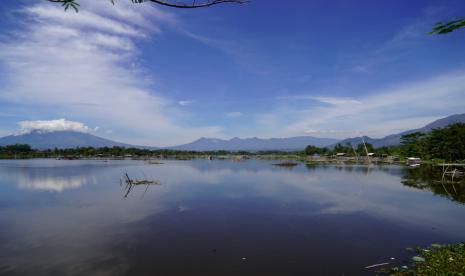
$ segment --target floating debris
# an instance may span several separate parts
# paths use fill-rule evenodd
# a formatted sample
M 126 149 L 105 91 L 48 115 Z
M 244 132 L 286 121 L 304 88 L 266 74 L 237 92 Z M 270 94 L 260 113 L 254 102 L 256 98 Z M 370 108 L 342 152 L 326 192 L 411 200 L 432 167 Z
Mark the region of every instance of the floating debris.
M 164 164 L 164 163 L 157 161 L 149 161 L 146 163 L 150 164 L 159 165 Z
M 376 267 L 388 265 L 390 263 L 386 262 L 385 263 L 381 263 L 367 266 L 366 265 L 365 269 L 368 269 Z
M 411 258 L 413 259 L 412 260 L 415 262 L 425 262 L 425 258 L 420 256 L 415 256 Z

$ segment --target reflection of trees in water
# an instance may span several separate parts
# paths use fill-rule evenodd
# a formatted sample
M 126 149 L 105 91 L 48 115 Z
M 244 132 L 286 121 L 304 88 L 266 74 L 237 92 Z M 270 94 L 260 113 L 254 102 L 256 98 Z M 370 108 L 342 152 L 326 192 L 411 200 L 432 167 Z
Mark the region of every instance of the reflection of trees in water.
M 312 171 L 331 171 L 355 173 L 363 174 L 368 176 L 375 171 L 381 171 L 393 175 L 401 176 L 402 180 L 401 183 L 406 186 L 423 190 L 427 190 L 441 196 L 443 196 L 451 200 L 465 204 L 465 178 L 463 177 L 452 182 L 450 176 L 446 177 L 445 181 L 441 181 L 443 172 L 440 166 L 422 165 L 415 168 L 395 166 L 371 165 L 338 165 L 329 164 L 329 165 L 313 163 L 307 163 L 306 166 L 307 170 Z
M 305 165 L 308 171 L 323 170 L 325 171 L 330 170 L 335 170 L 339 172 L 360 173 L 365 175 L 369 175 L 371 173 L 375 171 L 382 171 L 391 174 L 398 174 L 399 169 L 396 169 L 396 167 L 382 165 L 372 164 L 365 165 L 355 164 L 330 164 L 310 163 L 306 163 Z
M 445 181 L 441 181 L 442 177 L 442 168 L 437 166 L 423 165 L 416 168 L 406 168 L 403 170 L 402 183 L 406 186 L 429 191 L 433 192 L 435 194 L 443 196 L 448 198 L 451 200 L 462 203 L 465 203 L 465 181 L 463 178 L 451 182 L 450 177 L 445 179 Z

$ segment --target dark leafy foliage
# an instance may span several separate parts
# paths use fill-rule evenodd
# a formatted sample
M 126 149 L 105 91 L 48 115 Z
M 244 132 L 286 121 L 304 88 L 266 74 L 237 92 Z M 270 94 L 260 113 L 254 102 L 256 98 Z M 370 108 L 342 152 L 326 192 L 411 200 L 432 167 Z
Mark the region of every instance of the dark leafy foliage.
M 244 151 L 237 152 L 233 152 L 221 150 L 217 151 L 205 151 L 201 152 L 195 151 L 182 151 L 166 149 L 152 150 L 139 148 L 109 147 L 96 148 L 92 147 L 82 147 L 66 149 L 60 149 L 56 148 L 52 150 L 37 150 L 33 149 L 28 145 L 17 144 L 0 147 L 0 158 L 52 158 L 57 157 L 80 158 L 92 158 L 96 157 L 103 158 L 121 158 L 130 156 L 135 158 L 160 157 L 187 158 L 210 155 L 215 156 L 232 154 L 247 155 L 253 155 L 259 153 L 252 153 Z
M 461 123 L 456 123 L 444 128 L 433 129 L 431 132 L 427 133 L 416 132 L 401 136 L 401 146 L 395 146 L 375 148 L 369 143 L 361 143 L 353 147 L 349 142 L 346 145 L 338 144 L 331 150 L 326 148 L 319 148 L 312 146 L 308 146 L 304 152 L 308 156 L 317 154 L 324 155 L 334 155 L 338 153 L 344 153 L 348 156 L 365 156 L 367 152 L 372 153 L 378 156 L 399 155 L 405 157 L 419 157 L 423 159 L 442 159 L 450 161 L 461 161 L 465 160 L 465 124 Z
M 446 34 L 454 31 L 461 28 L 465 27 L 465 19 L 456 19 L 458 20 L 454 20 L 447 22 L 437 22 L 433 29 L 429 34 Z
M 305 148 L 305 154 L 308 155 L 312 155 L 319 154 L 321 153 L 321 149 L 315 146 L 311 145 L 310 145 Z
M 402 136 L 401 154 L 405 156 L 414 156 L 426 159 L 443 159 L 451 161 L 460 161 L 465 159 L 465 124 L 461 123 L 457 123 L 441 129 L 433 129 L 430 133 L 426 134 L 418 133 L 418 132 Z
M 403 185 L 413 188 L 430 191 L 436 195 L 444 197 L 455 202 L 465 204 L 465 178 L 455 178 L 453 183 L 448 175 L 444 181 L 441 181 L 443 173 L 443 170 L 441 166 L 429 165 L 423 165 L 415 168 L 409 168 L 407 167 L 403 168 L 402 181 L 401 181 Z
M 432 244 L 428 249 L 417 248 L 417 252 L 418 256 L 413 257 L 410 265 L 406 268 L 402 268 L 394 267 L 389 270 L 391 271 L 380 271 L 393 275 L 397 275 L 401 276 L 408 275 L 463 275 L 465 274 L 465 243 L 459 243 L 455 244 L 447 245 Z

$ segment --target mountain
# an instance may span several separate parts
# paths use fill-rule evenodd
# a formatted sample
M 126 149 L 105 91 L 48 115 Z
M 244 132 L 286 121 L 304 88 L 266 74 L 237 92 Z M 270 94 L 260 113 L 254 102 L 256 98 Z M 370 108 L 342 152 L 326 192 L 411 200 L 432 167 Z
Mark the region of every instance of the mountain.
M 383 138 L 371 138 L 367 136 L 363 136 L 365 142 L 373 145 L 374 147 L 391 146 L 399 145 L 401 141 L 401 136 L 407 134 L 418 132 L 426 133 L 430 131 L 435 128 L 443 128 L 455 123 L 465 123 L 465 114 L 455 114 L 432 122 L 428 124 L 421 128 L 405 131 L 397 134 L 389 135 Z M 339 143 L 343 145 L 347 143 L 350 143 L 355 146 L 363 142 L 361 137 L 351 138 L 345 139 L 339 142 Z M 332 147 L 336 145 L 333 143 Z
M 138 147 L 121 143 L 96 136 L 91 134 L 73 131 L 60 131 L 48 132 L 37 130 L 35 130 L 29 133 L 18 135 L 12 135 L 0 138 L 0 146 L 15 144 L 29 144 L 32 148 L 37 149 L 69 148 L 82 147 L 111 147 L 115 146 L 126 147 Z
M 350 138 L 340 141 L 336 139 L 328 138 L 319 138 L 308 136 L 297 136 L 299 137 L 262 139 L 256 137 L 243 139 L 237 137 L 229 140 L 208 138 L 201 138 L 193 142 L 179 146 L 167 147 L 167 149 L 204 151 L 209 150 L 226 150 L 235 151 L 244 150 L 248 151 L 271 150 L 301 150 L 310 144 L 319 147 L 333 147 L 338 143 L 344 144 L 348 142 L 355 146 L 363 142 L 361 137 Z M 111 147 L 115 146 L 153 149 L 157 149 L 153 147 L 136 146 L 117 142 L 86 133 L 71 131 L 59 131 L 49 132 L 37 130 L 28 133 L 19 135 L 12 135 L 0 138 L 0 146 L 15 144 L 29 144 L 32 148 L 39 149 L 67 148 L 84 147 Z M 465 114 L 456 114 L 435 121 L 421 128 L 405 131 L 401 133 L 390 135 L 380 139 L 364 136 L 365 141 L 371 144 L 375 147 L 399 145 L 401 136 L 407 134 L 415 132 L 428 132 L 435 128 L 442 128 L 454 123 L 465 123 Z
M 178 146 L 170 147 L 170 149 L 181 150 L 194 150 L 198 151 L 219 150 L 239 151 L 240 150 L 250 151 L 269 150 L 303 150 L 306 146 L 311 145 L 322 147 L 330 145 L 337 142 L 337 139 L 327 138 L 319 138 L 308 136 L 297 136 L 299 137 L 261 139 L 256 137 L 243 139 L 235 137 L 229 140 L 208 138 L 202 138 L 190 143 Z

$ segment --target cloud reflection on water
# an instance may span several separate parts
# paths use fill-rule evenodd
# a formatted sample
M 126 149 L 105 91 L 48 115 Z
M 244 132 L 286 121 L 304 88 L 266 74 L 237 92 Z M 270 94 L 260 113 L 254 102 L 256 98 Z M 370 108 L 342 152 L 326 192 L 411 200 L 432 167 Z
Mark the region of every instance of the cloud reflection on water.
M 136 161 L 111 161 L 103 167 L 89 161 L 71 162 L 62 161 L 59 166 L 43 166 L 39 163 L 34 166 L 20 166 L 0 167 L 0 191 L 5 183 L 13 183 L 18 189 L 8 196 L 13 199 L 10 208 L 0 208 L 0 240 L 5 241 L 0 247 L 0 262 L 8 265 L 25 274 L 33 272 L 33 267 L 41 267 L 46 271 L 56 270 L 71 275 L 85 274 L 122 275 L 130 269 L 128 250 L 136 250 L 141 241 L 140 236 L 153 239 L 167 237 L 163 245 L 177 242 L 168 238 L 187 229 L 203 229 L 203 224 L 214 223 L 222 217 L 244 217 L 243 224 L 251 223 L 245 218 L 251 216 L 258 220 L 292 218 L 297 222 L 332 220 L 331 227 L 337 226 L 339 218 L 350 218 L 347 227 L 353 227 L 350 220 L 354 219 L 354 224 L 375 220 L 403 229 L 448 237 L 465 237 L 465 224 L 461 218 L 464 210 L 462 206 L 426 191 L 405 187 L 401 182 L 404 173 L 400 167 L 332 166 L 306 168 L 303 164 L 290 171 L 272 166 L 272 162 L 251 160 L 244 162 L 194 160 L 190 161 L 166 161 L 163 165 L 155 166 Z M 158 179 L 164 184 L 152 188 L 143 196 L 144 189 L 138 189 L 126 200 L 122 200 L 119 182 L 123 170 L 134 176 L 145 175 L 149 179 Z M 319 226 L 327 236 L 336 235 L 333 228 L 321 228 L 327 226 Z M 361 235 L 371 236 L 370 229 L 361 229 Z M 281 225 L 275 231 L 284 231 L 288 226 Z M 0 202 L 9 200 L 0 194 Z M 44 190 L 58 193 L 38 193 Z M 317 231 L 315 226 L 306 231 Z M 242 233 L 231 233 L 231 238 Z M 433 234 L 430 226 L 437 229 Z M 192 239 L 198 238 L 192 233 Z M 212 231 L 211 236 L 218 235 Z
M 42 190 L 50 191 L 59 192 L 70 189 L 76 189 L 88 183 L 95 183 L 95 179 L 91 177 L 83 175 L 71 176 L 57 176 L 51 175 L 33 176 L 26 174 L 20 174 L 18 177 L 18 187 L 23 189 Z

